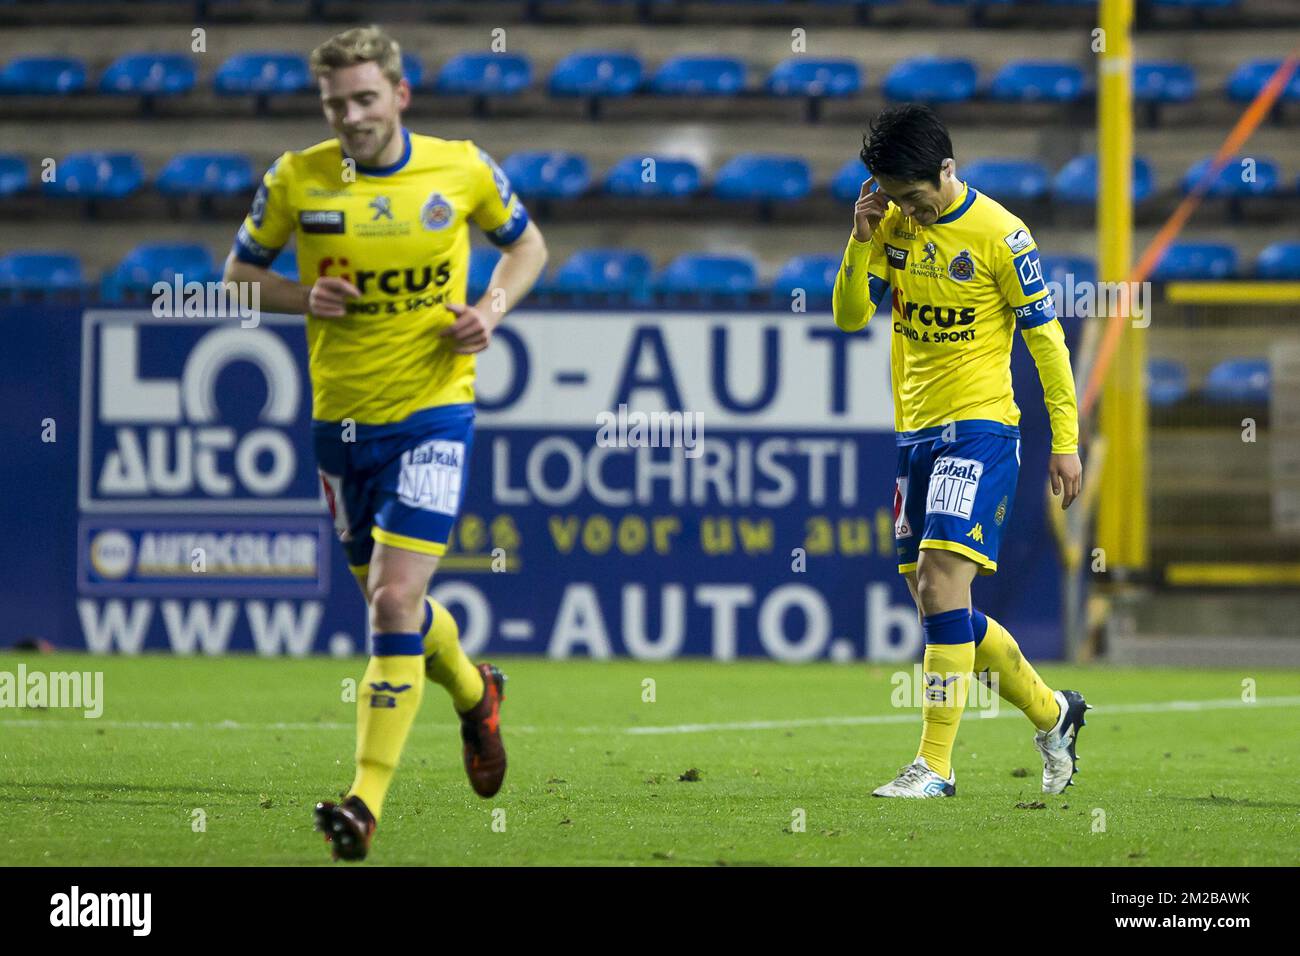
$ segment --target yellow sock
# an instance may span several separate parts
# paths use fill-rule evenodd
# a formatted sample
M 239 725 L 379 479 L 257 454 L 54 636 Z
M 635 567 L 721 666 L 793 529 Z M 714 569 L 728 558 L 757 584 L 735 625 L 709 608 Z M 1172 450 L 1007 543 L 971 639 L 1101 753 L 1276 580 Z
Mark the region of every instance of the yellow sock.
M 446 688 L 451 696 L 455 710 L 459 713 L 467 712 L 483 699 L 485 688 L 483 678 L 461 647 L 458 627 L 449 610 L 430 597 L 426 596 L 427 614 L 423 642 L 426 675 L 428 679 Z
M 378 820 L 405 742 L 418 711 L 423 692 L 422 659 L 419 650 L 419 634 L 375 634 L 375 651 L 406 650 L 406 652 L 371 657 L 358 693 L 357 772 L 349 794 L 360 797 Z
M 918 756 L 923 757 L 931 770 L 947 780 L 951 772 L 951 754 L 966 701 L 975 655 L 970 612 L 963 608 L 922 618 L 926 641 L 923 663 L 926 684 L 922 704 L 923 727 Z
M 987 622 L 987 628 L 976 647 L 974 665 L 976 672 L 988 671 L 996 677 L 998 691 L 1001 697 L 1021 710 L 1039 730 L 1050 730 L 1059 720 L 1059 709 L 1052 690 L 1042 680 L 1032 665 L 1025 659 L 1012 635 L 996 620 L 975 610 L 973 614 L 976 636 L 979 634 L 981 618 Z

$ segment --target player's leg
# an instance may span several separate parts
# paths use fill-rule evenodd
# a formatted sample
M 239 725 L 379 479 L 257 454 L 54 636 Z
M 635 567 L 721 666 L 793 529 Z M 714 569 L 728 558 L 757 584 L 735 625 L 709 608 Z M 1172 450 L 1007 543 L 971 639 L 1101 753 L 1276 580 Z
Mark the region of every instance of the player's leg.
M 936 631 L 934 623 L 927 624 L 925 606 L 919 573 L 926 556 L 919 550 L 926 519 L 926 503 L 932 459 L 932 443 L 922 443 L 900 447 L 894 500 L 895 540 L 899 571 L 906 579 L 914 600 L 927 638 L 925 663 L 923 669 L 927 683 L 923 699 L 923 750 L 912 763 L 900 770 L 896 779 L 874 790 L 873 795 L 883 797 L 921 798 L 950 796 L 955 793 L 955 778 L 945 756 L 942 776 L 928 764 L 924 752 L 936 750 L 932 743 L 935 737 L 932 713 L 941 695 L 946 701 L 959 689 L 932 669 L 944 655 L 953 657 L 952 652 L 930 651 L 932 631 L 939 637 L 953 636 L 941 627 Z M 926 578 L 927 585 L 937 587 L 937 579 Z M 964 704 L 965 681 L 960 685 Z M 933 687 L 929 686 L 932 676 L 938 683 Z
M 473 430 L 473 406 L 447 406 L 421 414 L 409 433 L 396 438 L 379 481 L 373 533 L 377 554 L 414 552 L 438 558 L 446 549 L 467 481 Z M 428 595 L 426 577 L 416 607 L 424 674 L 447 691 L 461 722 L 463 760 L 472 788 L 484 798 L 496 794 L 504 780 L 506 757 L 500 731 L 500 710 L 506 677 L 491 664 L 473 665 L 461 646 L 459 630 L 450 611 Z M 378 598 L 379 580 L 373 570 L 369 584 L 372 602 Z
M 925 683 L 922 705 L 922 733 L 917 755 L 936 774 L 945 781 L 954 780 L 951 764 L 952 751 L 966 702 L 975 659 L 975 648 L 970 609 L 970 587 L 979 566 L 967 557 L 950 551 L 921 549 L 916 573 L 917 587 L 925 644 L 922 670 Z

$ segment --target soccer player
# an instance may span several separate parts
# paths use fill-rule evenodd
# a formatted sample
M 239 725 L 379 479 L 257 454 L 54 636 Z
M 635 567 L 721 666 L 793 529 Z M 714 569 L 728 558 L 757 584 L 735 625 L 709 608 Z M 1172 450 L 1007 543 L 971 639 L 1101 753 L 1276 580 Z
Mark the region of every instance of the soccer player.
M 860 155 L 870 174 L 855 205 L 853 229 L 832 294 L 836 325 L 849 332 L 862 328 L 892 288 L 891 372 L 898 451 L 894 505 L 897 558 L 921 617 L 925 639 L 921 742 L 915 760 L 873 795 L 920 798 L 951 796 L 956 792 L 951 756 L 972 672 L 992 674 L 1001 695 L 1024 712 L 1038 730 L 1034 741 L 1044 760 L 1042 792 L 1062 793 L 1075 773 L 1075 743 L 1087 706 L 1079 692 L 1051 690 L 1024 657 L 1007 629 L 972 606 L 970 585 L 976 575 L 996 572 L 1000 537 L 1013 505 L 1019 465 L 1019 411 L 1013 399 L 1010 354 L 1017 328 L 1031 352 L 1042 382 L 1053 435 L 1049 471 L 1052 489 L 1066 509 L 1079 493 L 1082 471 L 1077 451 L 1077 407 L 1068 350 L 1043 276 L 1036 246 L 1024 223 L 992 199 L 958 179 L 950 136 L 937 116 L 927 106 L 905 105 L 884 110 L 874 119 Z
M 419 707 L 425 677 L 447 689 L 461 721 L 464 763 L 473 789 L 485 798 L 499 791 L 507 765 L 499 724 L 505 677 L 491 664 L 472 665 L 460 645 L 458 627 L 447 610 L 426 594 L 463 497 L 473 434 L 475 355 L 487 347 L 497 323 L 531 288 L 547 260 L 544 239 L 495 162 L 475 144 L 410 133 L 401 121 L 411 97 L 397 42 L 373 25 L 340 33 L 312 51 L 311 64 L 327 121 L 337 137 L 281 156 L 268 170 L 226 262 L 225 280 L 258 282 L 266 311 L 305 314 L 313 399 L 313 442 L 326 498 L 347 557 L 368 606 L 373 648 L 359 696 L 355 779 L 342 803 L 318 803 L 314 818 L 337 859 L 364 859 L 401 753 Z M 470 222 L 503 250 L 484 297 L 474 305 L 466 303 Z M 301 283 L 267 271 L 291 236 L 296 236 Z

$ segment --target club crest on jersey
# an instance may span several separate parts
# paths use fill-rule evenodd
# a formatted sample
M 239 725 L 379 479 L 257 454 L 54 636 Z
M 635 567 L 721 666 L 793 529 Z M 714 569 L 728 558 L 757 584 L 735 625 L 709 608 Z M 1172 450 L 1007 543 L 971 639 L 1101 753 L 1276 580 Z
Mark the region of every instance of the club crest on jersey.
M 968 250 L 962 250 L 960 254 L 952 259 L 949 264 L 948 273 L 950 278 L 957 281 L 966 282 L 973 278 L 975 273 L 975 264 Z
M 449 201 L 439 193 L 435 192 L 430 197 L 421 210 L 421 220 L 425 228 L 431 230 L 440 230 L 450 224 L 454 215 L 453 209 Z

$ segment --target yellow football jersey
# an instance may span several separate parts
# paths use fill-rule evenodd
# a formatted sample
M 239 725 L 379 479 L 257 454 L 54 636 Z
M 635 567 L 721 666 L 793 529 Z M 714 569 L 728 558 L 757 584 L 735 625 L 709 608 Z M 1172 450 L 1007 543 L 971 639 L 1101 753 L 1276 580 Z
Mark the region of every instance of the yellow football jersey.
M 439 332 L 456 320 L 445 303 L 465 303 L 470 245 L 468 226 L 473 221 L 498 246 L 514 242 L 527 226 L 527 213 L 497 164 L 472 142 L 445 140 L 406 132 L 404 157 L 383 169 L 347 162 L 337 138 L 282 155 L 269 169 L 235 241 L 234 252 L 239 259 L 265 268 L 295 234 L 300 282 L 311 286 L 319 276 L 340 276 L 359 288 L 362 297 L 348 302 L 345 317 L 305 317 L 315 420 L 334 421 L 350 418 L 361 424 L 391 424 L 429 407 L 474 401 L 475 356 L 457 354 Z
M 1042 329 L 1029 343 L 1038 361 L 1040 339 L 1052 356 L 1051 363 L 1039 361 L 1052 417 L 1055 448 L 1072 450 L 1077 438 L 1077 415 L 1067 353 L 1034 241 L 1024 223 L 992 199 L 967 186 L 932 226 L 922 226 L 892 203 L 867 244 L 851 238 L 833 291 L 836 322 L 848 331 L 865 326 L 887 286 L 892 292 L 891 366 L 896 429 L 902 442 L 958 421 L 964 431 L 991 431 L 1017 434 L 1020 414 L 1013 397 L 1010 358 L 1014 332 Z

